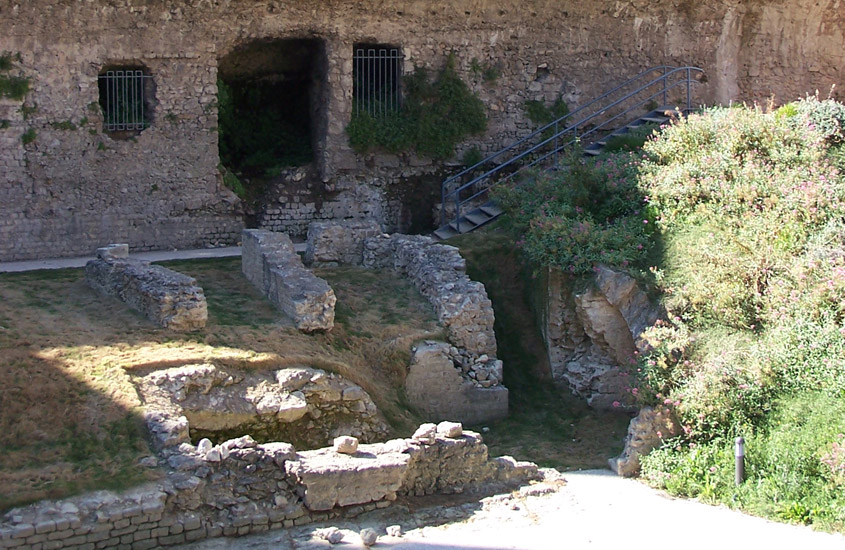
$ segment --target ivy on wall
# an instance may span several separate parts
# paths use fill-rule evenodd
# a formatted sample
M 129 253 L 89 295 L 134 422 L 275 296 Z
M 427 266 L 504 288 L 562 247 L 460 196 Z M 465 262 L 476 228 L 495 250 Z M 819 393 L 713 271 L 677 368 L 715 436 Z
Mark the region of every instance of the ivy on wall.
M 469 136 L 483 132 L 488 127 L 484 103 L 471 91 L 456 72 L 454 55 L 450 55 L 443 69 L 432 79 L 424 67 L 416 67 L 413 73 L 405 77 L 403 84 L 405 92 L 402 107 L 398 110 L 375 116 L 368 114 L 366 109 L 357 105 L 347 130 L 351 147 L 359 154 L 378 149 L 393 153 L 414 151 L 420 155 L 440 160 L 452 157 L 455 147 Z

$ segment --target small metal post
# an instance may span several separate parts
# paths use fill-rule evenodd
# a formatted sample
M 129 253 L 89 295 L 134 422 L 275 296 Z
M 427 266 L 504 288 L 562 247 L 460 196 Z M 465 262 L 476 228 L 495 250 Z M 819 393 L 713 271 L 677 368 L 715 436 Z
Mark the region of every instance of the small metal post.
M 737 437 L 735 441 L 735 457 L 736 461 L 735 478 L 735 484 L 738 486 L 744 482 L 745 478 L 745 450 L 744 446 L 745 442 L 743 437 Z
M 554 127 L 554 165 L 557 166 L 558 164 L 558 122 L 556 119 Z

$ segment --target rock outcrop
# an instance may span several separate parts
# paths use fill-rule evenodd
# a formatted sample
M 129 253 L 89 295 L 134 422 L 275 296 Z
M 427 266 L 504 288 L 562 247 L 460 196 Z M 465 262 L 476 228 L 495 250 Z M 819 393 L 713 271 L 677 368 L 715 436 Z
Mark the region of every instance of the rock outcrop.
M 326 281 L 316 276 L 309 270 L 304 267 L 289 238 L 286 234 L 260 230 L 248 229 L 243 231 L 242 240 L 242 270 L 247 279 L 267 297 L 269 301 L 293 319 L 297 328 L 304 332 L 325 331 L 333 329 L 336 299 L 334 292 Z
M 128 244 L 117 244 L 98 249 L 96 258 L 87 263 L 85 269 L 85 280 L 88 285 L 102 294 L 117 298 L 158 325 L 176 331 L 192 331 L 204 328 L 207 320 L 207 304 L 203 291 L 194 278 L 160 266 L 128 258 Z
M 620 456 L 609 460 L 609 467 L 619 475 L 625 477 L 636 476 L 640 470 L 639 458 L 662 444 L 663 440 L 673 438 L 681 433 L 680 426 L 671 411 L 667 409 L 655 409 L 651 407 L 646 407 L 630 422 L 623 452 Z
M 543 331 L 554 379 L 570 388 L 596 408 L 611 408 L 615 404 L 634 411 L 634 398 L 628 390 L 629 383 L 623 372 L 635 361 L 635 351 L 645 349 L 641 336 L 642 332 L 659 318 L 659 308 L 650 302 L 646 294 L 638 288 L 636 281 L 628 275 L 600 266 L 597 270 L 593 285 L 578 293 L 573 289 L 567 276 L 553 269 L 548 272 L 547 297 Z

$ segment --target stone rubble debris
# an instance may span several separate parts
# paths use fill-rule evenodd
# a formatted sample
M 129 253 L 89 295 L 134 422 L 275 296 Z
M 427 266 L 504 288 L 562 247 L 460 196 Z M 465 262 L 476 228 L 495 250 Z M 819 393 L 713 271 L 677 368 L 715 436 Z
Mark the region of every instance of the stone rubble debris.
M 371 547 L 377 542 L 378 536 L 375 530 L 369 528 L 365 528 L 360 531 L 359 535 L 361 539 L 362 544 L 367 547 Z

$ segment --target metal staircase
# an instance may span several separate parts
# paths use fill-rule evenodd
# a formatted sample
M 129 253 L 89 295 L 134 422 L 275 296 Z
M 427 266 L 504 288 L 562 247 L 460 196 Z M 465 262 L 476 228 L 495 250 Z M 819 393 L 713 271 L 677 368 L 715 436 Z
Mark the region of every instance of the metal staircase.
M 441 215 L 440 226 L 433 234 L 442 240 L 471 231 L 488 223 L 503 213 L 488 197 L 488 191 L 492 186 L 516 182 L 523 171 L 531 168 L 552 169 L 559 165 L 560 157 L 577 145 L 581 145 L 585 155 L 599 155 L 611 137 L 623 135 L 644 124 L 663 124 L 692 111 L 692 85 L 699 81 L 695 78 L 703 72 L 701 68 L 688 66 L 683 67 L 655 66 L 641 73 L 566 115 L 536 130 L 532 133 L 445 180 L 441 186 Z

